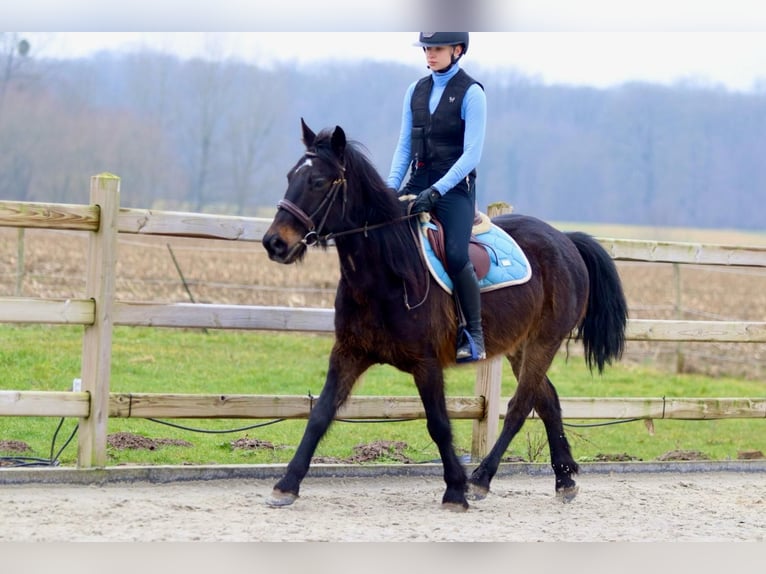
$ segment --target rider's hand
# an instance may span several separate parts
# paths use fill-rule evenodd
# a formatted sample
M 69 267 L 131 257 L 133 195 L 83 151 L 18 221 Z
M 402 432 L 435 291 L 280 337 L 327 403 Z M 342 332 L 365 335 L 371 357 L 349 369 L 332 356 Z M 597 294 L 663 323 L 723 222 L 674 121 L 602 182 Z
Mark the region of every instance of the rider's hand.
M 441 193 L 433 187 L 429 187 L 419 193 L 412 206 L 411 213 L 413 214 L 430 211 L 441 197 Z

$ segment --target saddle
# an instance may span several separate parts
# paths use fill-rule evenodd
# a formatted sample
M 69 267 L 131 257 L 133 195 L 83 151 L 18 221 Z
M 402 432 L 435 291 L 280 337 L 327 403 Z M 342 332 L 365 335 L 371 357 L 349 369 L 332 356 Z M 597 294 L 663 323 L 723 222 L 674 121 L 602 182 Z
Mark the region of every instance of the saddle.
M 474 267 L 482 292 L 524 283 L 530 279 L 532 271 L 525 254 L 516 241 L 509 234 L 493 223 L 486 214 L 477 211 L 469 245 L 469 258 Z M 431 214 L 425 213 L 420 215 L 420 248 L 431 275 L 440 286 L 448 293 L 452 293 L 452 281 L 446 270 L 443 226 Z
M 469 243 L 469 258 L 474 267 L 477 278 L 480 280 L 487 276 L 490 269 L 491 262 L 489 253 L 485 244 L 479 240 L 476 236 L 489 230 L 491 223 L 488 216 L 480 212 L 476 212 L 474 222 L 472 233 Z M 430 221 L 433 225 L 427 227 L 426 230 L 427 237 L 436 256 L 442 263 L 446 265 L 446 252 L 444 242 L 444 234 L 442 224 L 432 215 L 430 215 Z

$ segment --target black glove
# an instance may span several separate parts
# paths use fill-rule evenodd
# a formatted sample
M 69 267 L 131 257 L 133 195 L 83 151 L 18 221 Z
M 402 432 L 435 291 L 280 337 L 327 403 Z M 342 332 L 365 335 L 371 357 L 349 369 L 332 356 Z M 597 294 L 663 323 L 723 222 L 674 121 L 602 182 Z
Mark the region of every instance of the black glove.
M 439 191 L 432 187 L 429 187 L 419 193 L 412 206 L 410 213 L 415 214 L 430 211 L 441 197 Z

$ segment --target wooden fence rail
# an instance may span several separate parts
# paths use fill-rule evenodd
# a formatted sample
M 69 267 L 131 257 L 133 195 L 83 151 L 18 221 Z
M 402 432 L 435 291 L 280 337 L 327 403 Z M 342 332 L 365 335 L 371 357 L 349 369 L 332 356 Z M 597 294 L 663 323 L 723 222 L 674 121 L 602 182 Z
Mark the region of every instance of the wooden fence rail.
M 211 238 L 259 242 L 271 221 L 265 219 L 119 208 L 119 179 L 109 173 L 92 177 L 90 205 L 0 201 L 0 226 L 89 231 L 85 299 L 45 299 L 0 297 L 0 322 L 13 323 L 72 324 L 84 326 L 82 357 L 82 390 L 69 392 L 0 390 L 0 416 L 32 416 L 79 417 L 78 464 L 81 468 L 106 465 L 106 426 L 109 417 L 173 418 L 307 418 L 316 397 L 246 395 L 119 394 L 109 392 L 112 328 L 118 325 L 157 327 L 333 332 L 333 311 L 328 309 L 175 303 L 170 304 L 123 302 L 114 299 L 117 233 Z M 561 398 L 564 419 L 667 419 L 766 418 L 766 398 Z M 682 264 L 766 267 L 766 248 L 612 239 L 598 239 L 614 259 Z M 766 343 L 766 322 L 628 320 L 627 339 L 639 341 L 688 341 L 754 343 Z M 478 364 L 475 397 L 448 397 L 448 412 L 452 418 L 474 420 L 473 455 L 482 456 L 493 443 L 506 398 L 500 397 L 501 359 L 496 359 Z M 419 397 L 376 397 L 352 396 L 337 417 L 349 419 L 424 419 L 424 412 Z
M 116 302 L 113 309 L 113 324 L 124 326 L 292 331 L 330 333 L 334 331 L 334 313 L 332 309 L 186 303 Z M 766 323 L 741 321 L 675 320 L 629 319 L 626 334 L 628 340 L 654 342 L 671 342 L 766 343 Z M 41 299 L 0 297 L 0 323 L 30 323 L 90 325 L 94 322 L 96 302 L 89 299 Z
M 117 418 L 208 419 L 306 419 L 319 396 L 270 395 L 170 394 L 135 393 L 109 393 L 108 416 Z M 646 397 L 639 398 L 579 397 L 561 397 L 563 418 L 588 420 L 609 419 L 654 419 L 705 420 L 735 418 L 749 418 L 766 419 L 766 398 L 730 398 Z M 7 416 L 86 417 L 90 415 L 91 398 L 87 392 L 21 391 L 0 391 L 0 414 Z M 363 420 L 412 420 L 425 418 L 425 412 L 418 396 L 383 397 L 379 396 L 351 396 L 337 415 L 338 419 Z M 447 408 L 450 418 L 478 420 L 485 416 L 487 401 L 482 396 L 457 396 L 447 398 Z M 499 402 L 504 404 L 511 397 L 504 397 Z M 533 410 L 529 418 L 538 417 Z M 498 418 L 503 418 L 505 413 L 499 413 Z

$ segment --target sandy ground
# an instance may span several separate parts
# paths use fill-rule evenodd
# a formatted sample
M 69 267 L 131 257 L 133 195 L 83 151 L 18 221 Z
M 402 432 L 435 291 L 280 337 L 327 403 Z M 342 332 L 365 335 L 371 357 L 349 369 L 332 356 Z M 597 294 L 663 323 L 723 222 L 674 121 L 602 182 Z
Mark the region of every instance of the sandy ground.
M 438 476 L 412 477 L 306 478 L 300 498 L 290 507 L 276 509 L 265 506 L 274 479 L 228 479 L 154 484 L 146 482 L 93 485 L 61 484 L 13 484 L 0 486 L 0 541 L 35 541 L 56 542 L 79 541 L 254 541 L 265 542 L 290 541 L 462 541 L 467 542 L 602 541 L 766 541 L 766 474 L 757 472 L 708 472 L 683 474 L 659 473 L 579 475 L 580 493 L 576 500 L 565 505 L 554 496 L 552 476 L 498 476 L 487 499 L 474 502 L 467 513 L 452 513 L 439 507 L 444 484 Z

